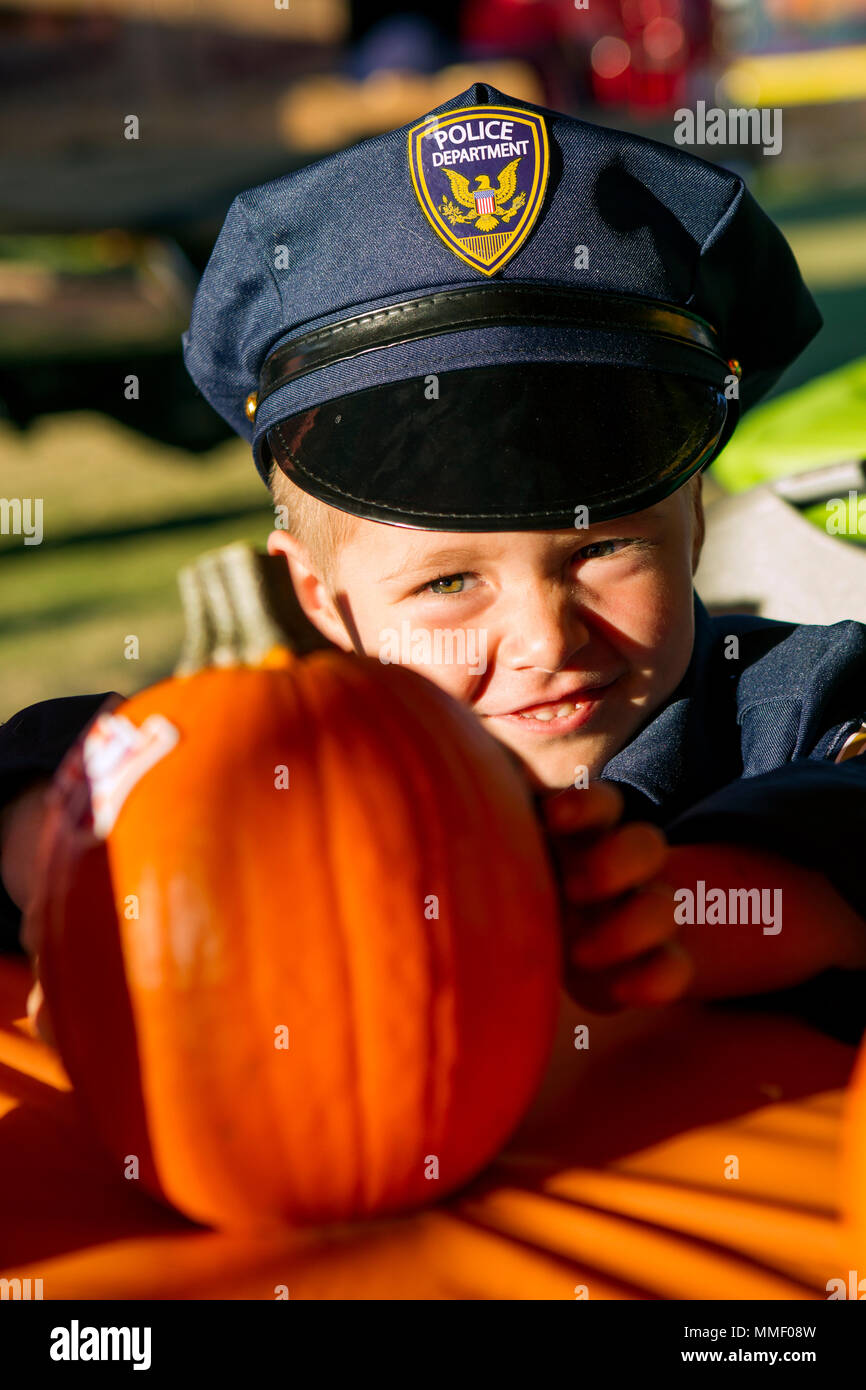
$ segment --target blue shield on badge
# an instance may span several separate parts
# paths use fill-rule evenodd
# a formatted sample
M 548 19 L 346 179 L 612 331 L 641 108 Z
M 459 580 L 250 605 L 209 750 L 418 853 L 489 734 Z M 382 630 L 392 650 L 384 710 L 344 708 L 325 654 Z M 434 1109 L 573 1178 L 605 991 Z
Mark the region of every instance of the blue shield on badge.
M 543 116 L 510 106 L 472 106 L 432 116 L 412 127 L 408 136 L 408 162 L 415 192 L 429 223 L 455 255 L 485 275 L 492 276 L 520 249 L 540 213 L 548 178 L 550 150 Z

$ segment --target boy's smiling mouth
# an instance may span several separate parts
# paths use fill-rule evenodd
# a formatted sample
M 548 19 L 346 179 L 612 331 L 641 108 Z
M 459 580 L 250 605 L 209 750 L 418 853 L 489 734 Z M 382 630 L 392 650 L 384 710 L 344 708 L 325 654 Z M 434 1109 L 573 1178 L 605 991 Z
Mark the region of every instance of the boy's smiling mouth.
M 605 681 L 581 686 L 564 693 L 555 699 L 522 706 L 506 711 L 481 715 L 487 719 L 503 720 L 528 732 L 550 735 L 562 735 L 580 727 L 589 720 L 598 708 L 605 694 L 617 683 L 618 676 Z

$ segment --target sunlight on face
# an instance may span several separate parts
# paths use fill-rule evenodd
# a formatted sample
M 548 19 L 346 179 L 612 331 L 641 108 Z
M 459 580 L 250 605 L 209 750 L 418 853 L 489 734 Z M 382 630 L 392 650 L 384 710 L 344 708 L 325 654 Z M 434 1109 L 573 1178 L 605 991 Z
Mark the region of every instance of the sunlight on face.
M 517 753 L 536 785 L 552 789 L 571 785 L 581 766 L 594 778 L 676 688 L 688 666 L 694 639 L 692 577 L 696 560 L 693 511 L 688 487 L 683 489 L 645 511 L 580 530 L 480 533 L 429 533 L 362 520 L 339 555 L 334 584 L 344 613 L 348 614 L 365 653 L 414 667 L 473 709 L 491 733 Z

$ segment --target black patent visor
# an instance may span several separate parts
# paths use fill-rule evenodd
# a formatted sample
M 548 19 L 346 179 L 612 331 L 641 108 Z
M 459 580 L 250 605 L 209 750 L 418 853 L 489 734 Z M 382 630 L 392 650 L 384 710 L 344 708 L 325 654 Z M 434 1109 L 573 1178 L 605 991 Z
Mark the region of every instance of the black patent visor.
M 733 426 L 722 384 L 643 367 L 548 362 L 475 367 L 381 385 L 347 395 L 280 421 L 267 432 L 267 447 L 279 467 L 299 488 L 341 510 L 371 520 L 432 530 L 467 531 L 551 529 L 573 526 L 580 507 L 588 511 L 579 524 L 590 524 L 642 510 L 670 495 L 716 455 Z

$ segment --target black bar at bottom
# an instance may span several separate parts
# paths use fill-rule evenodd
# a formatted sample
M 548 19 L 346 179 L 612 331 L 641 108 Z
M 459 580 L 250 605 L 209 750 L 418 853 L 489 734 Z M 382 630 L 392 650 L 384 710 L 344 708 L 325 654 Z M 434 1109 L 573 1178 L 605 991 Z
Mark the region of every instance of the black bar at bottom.
M 10 1299 L 0 1302 L 0 1365 L 63 1384 L 71 1377 L 95 1380 L 108 1367 L 112 1380 L 142 1372 L 160 1383 L 179 1371 L 248 1378 L 263 1364 L 283 1368 L 287 1381 L 318 1367 L 333 1375 L 344 1357 L 350 1372 L 395 1366 L 393 1352 L 399 1352 L 399 1378 L 413 1378 L 421 1367 L 427 1380 L 438 1363 L 453 1376 L 456 1344 L 465 1372 L 478 1363 L 488 1381 L 500 1362 L 512 1385 L 521 1373 L 520 1352 L 527 1351 L 527 1377 L 534 1385 L 555 1357 L 558 1377 L 572 1368 L 576 1380 L 589 1369 L 663 1377 L 679 1366 L 698 1372 L 712 1364 L 732 1372 L 742 1366 L 801 1367 L 811 1371 L 816 1383 L 827 1384 L 828 1376 L 857 1365 L 865 1331 L 862 1313 L 839 1305 L 848 1299 L 789 1301 L 575 1301 L 568 1310 L 518 1300 L 480 1305 L 444 1307 L 365 1301 L 361 1292 L 358 1300 L 314 1302 L 281 1297 L 271 1301 L 31 1301 Z M 406 1362 L 407 1337 L 413 1335 L 421 1366 Z

